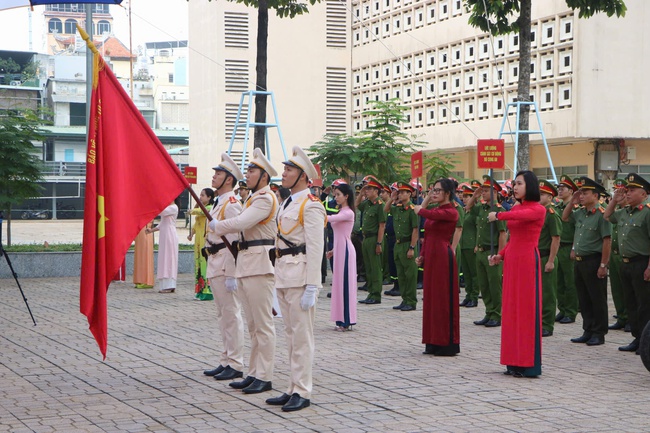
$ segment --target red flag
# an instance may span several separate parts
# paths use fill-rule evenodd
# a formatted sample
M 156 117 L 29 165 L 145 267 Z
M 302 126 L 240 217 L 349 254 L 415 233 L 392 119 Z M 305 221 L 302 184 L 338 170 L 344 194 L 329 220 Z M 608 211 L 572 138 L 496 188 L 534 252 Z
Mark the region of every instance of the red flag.
M 90 330 L 94 336 L 105 360 L 107 345 L 107 291 L 111 280 L 116 274 L 125 257 L 127 250 L 140 230 L 176 198 L 189 184 L 95 48 L 91 46 L 94 56 L 93 88 L 89 121 L 82 262 L 80 292 L 80 312 L 87 316 Z

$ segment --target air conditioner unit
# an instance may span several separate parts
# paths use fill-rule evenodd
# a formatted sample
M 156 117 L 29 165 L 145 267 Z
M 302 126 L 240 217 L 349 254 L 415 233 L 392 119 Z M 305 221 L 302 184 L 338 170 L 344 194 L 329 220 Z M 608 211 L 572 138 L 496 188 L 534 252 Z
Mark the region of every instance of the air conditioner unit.
M 21 85 L 21 81 L 19 80 L 12 80 L 10 83 L 11 86 L 19 86 Z

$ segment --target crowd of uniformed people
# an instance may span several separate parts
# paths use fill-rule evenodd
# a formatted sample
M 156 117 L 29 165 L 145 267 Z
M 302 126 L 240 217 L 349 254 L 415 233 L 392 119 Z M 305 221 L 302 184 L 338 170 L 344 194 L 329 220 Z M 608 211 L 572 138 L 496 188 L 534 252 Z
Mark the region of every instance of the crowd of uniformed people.
M 603 344 L 608 330 L 632 332 L 631 344 L 619 348 L 620 351 L 639 352 L 639 338 L 650 317 L 650 204 L 646 204 L 650 183 L 635 173 L 617 180 L 611 195 L 599 183 L 587 177 L 573 178 L 562 176 L 557 184 L 536 178 L 532 172 L 519 172 L 513 181 L 497 182 L 486 174 L 480 183 L 477 179 L 458 184 L 454 179 L 437 179 L 425 191 L 416 179 L 387 184 L 371 174 L 358 184 L 338 179 L 323 189 L 310 181 L 319 177 L 314 165 L 298 146 L 284 163 L 281 185 L 270 182 L 277 174 L 260 150 L 255 151 L 245 176 L 227 154 L 215 168 L 212 186 L 217 191 L 205 244 L 208 255 L 207 273 L 216 303 L 223 348 L 218 367 L 203 372 L 218 380 L 231 380 L 230 386 L 247 394 L 271 391 L 275 355 L 274 313 L 280 313 L 285 324 L 290 374 L 286 392 L 266 400 L 285 411 L 301 410 L 311 404 L 314 333 L 314 307 L 329 267 L 332 270 L 331 318 L 338 332 L 351 331 L 357 322 L 357 304 L 371 306 L 381 304 L 383 296 L 401 296 L 401 303 L 392 309 L 405 313 L 418 310 L 418 289 L 423 303 L 422 341 L 425 355 L 454 356 L 460 352 L 459 309 L 478 307 L 481 298 L 485 317 L 473 323 L 488 328 L 502 327 L 502 320 L 515 320 L 512 309 L 529 304 L 533 310 L 529 333 L 512 332 L 512 344 L 527 346 L 527 340 L 541 341 L 541 337 L 552 337 L 556 324 L 571 326 L 581 314 L 582 334 L 570 341 L 591 346 Z M 519 377 L 541 374 L 541 343 L 529 341 L 535 366 L 508 363 L 507 374 Z M 521 263 L 530 263 L 530 280 L 521 280 L 511 265 L 524 246 L 518 233 L 532 233 L 535 239 L 525 239 L 531 246 Z M 243 317 L 252 342 L 246 371 L 244 366 Z M 607 283 L 609 279 L 617 321 L 609 323 Z M 357 301 L 357 289 L 368 294 Z

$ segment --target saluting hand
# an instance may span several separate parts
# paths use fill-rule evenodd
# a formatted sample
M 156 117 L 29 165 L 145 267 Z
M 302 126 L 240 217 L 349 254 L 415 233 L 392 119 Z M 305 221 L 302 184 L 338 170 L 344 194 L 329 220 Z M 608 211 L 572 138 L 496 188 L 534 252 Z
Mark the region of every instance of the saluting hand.
M 619 188 L 614 192 L 613 199 L 614 203 L 618 204 L 622 202 L 624 200 L 626 192 L 624 188 Z
M 582 194 L 580 190 L 578 190 L 573 194 L 571 202 L 573 204 L 578 204 L 580 200 L 581 194 Z

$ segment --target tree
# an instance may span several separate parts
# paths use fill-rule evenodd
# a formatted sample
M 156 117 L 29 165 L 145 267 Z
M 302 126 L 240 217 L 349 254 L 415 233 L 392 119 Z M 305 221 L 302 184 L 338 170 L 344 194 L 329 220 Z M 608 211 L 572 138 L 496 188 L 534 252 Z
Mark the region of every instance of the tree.
M 256 58 L 256 91 L 267 91 L 267 59 L 268 51 L 267 47 L 268 35 L 268 13 L 269 9 L 275 10 L 278 17 L 283 18 L 287 17 L 293 18 L 297 15 L 301 15 L 308 12 L 307 4 L 298 2 L 298 0 L 228 0 L 254 7 L 258 9 L 258 24 L 256 44 L 257 51 Z M 254 123 L 266 123 L 266 117 L 267 95 L 257 94 L 255 97 L 255 108 Z M 254 130 L 254 147 L 259 149 L 264 153 L 266 149 L 265 142 L 265 126 L 256 126 Z M 314 5 L 322 0 L 306 0 L 310 5 Z
M 465 4 L 470 13 L 469 24 L 482 30 L 497 35 L 519 32 L 519 63 L 518 67 L 519 75 L 518 80 L 517 101 L 530 102 L 531 25 L 531 16 L 532 0 L 465 0 Z M 606 13 L 608 17 L 615 15 L 619 17 L 625 16 L 626 8 L 623 0 L 565 0 L 570 9 L 577 10 L 579 18 L 588 18 L 598 13 Z M 529 169 L 529 134 L 522 134 L 519 138 L 517 160 L 518 170 Z M 524 131 L 529 130 L 529 106 L 522 106 L 519 125 L 519 129 Z
M 37 182 L 42 181 L 41 166 L 41 161 L 38 156 L 38 149 L 33 145 L 33 141 L 41 141 L 45 139 L 40 128 L 43 122 L 34 111 L 28 110 L 18 111 L 14 110 L 0 114 L 0 210 L 4 210 L 7 218 L 7 244 L 11 246 L 11 232 L 10 227 L 12 206 L 32 197 L 39 196 L 41 189 Z
M 453 156 L 453 155 L 440 150 L 437 150 L 433 152 L 424 154 L 424 168 L 426 172 L 426 185 L 429 185 L 439 178 L 449 178 L 451 175 L 451 170 L 458 162 Z
M 400 126 L 405 120 L 403 112 L 409 108 L 399 105 L 398 100 L 384 101 L 368 101 L 373 107 L 361 115 L 368 118 L 368 127 L 352 136 L 342 135 L 327 135 L 323 140 L 307 149 L 314 155 L 314 162 L 320 164 L 322 170 L 329 175 L 333 174 L 346 179 L 352 179 L 353 175 L 355 180 L 358 175 L 372 174 L 385 181 L 405 179 L 410 177 L 409 172 L 410 154 L 423 145 L 414 136 L 410 136 L 402 132 Z

